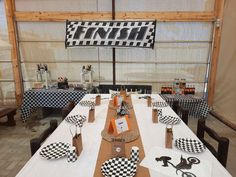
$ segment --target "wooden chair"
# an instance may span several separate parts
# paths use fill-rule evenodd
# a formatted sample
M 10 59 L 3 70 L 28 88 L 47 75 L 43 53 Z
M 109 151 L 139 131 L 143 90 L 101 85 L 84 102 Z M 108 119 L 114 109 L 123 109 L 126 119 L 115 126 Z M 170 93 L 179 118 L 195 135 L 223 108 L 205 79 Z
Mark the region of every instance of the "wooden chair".
M 180 106 L 178 101 L 174 101 L 172 107 L 172 108 L 175 112 L 175 113 L 179 115 L 179 116 L 183 121 L 186 125 L 188 125 L 188 121 L 189 111 L 188 109 L 184 109 L 184 108 Z
M 63 108 L 62 109 L 62 120 L 64 120 L 66 116 L 70 113 L 75 106 L 76 105 L 74 101 L 70 100 L 72 101 L 69 101 L 67 105 Z
M 198 120 L 197 131 L 197 136 L 204 144 L 212 153 L 219 161 L 225 168 L 226 166 L 228 153 L 229 143 L 229 139 L 224 137 L 220 137 L 215 131 L 207 126 L 206 127 L 205 121 L 204 119 L 200 119 Z M 204 140 L 204 134 L 205 132 L 212 138 L 218 142 L 218 147 L 217 151 L 205 138 Z
M 50 127 L 43 131 L 43 133 L 41 133 L 41 134 L 38 138 L 34 138 L 30 140 L 31 155 L 33 156 L 35 152 L 39 149 L 42 143 L 43 142 L 44 142 L 47 137 L 56 129 L 58 125 L 57 120 L 51 120 L 50 123 Z

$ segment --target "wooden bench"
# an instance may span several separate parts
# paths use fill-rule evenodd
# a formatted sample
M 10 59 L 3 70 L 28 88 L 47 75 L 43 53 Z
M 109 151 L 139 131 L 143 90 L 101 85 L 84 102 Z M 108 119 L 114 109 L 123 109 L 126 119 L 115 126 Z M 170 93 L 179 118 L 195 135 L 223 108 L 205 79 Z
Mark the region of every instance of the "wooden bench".
M 14 121 L 14 116 L 16 113 L 16 108 L 2 107 L 0 107 L 0 118 L 7 116 L 7 121 L 3 123 L 0 123 L 0 125 L 15 126 L 16 124 L 15 119 Z

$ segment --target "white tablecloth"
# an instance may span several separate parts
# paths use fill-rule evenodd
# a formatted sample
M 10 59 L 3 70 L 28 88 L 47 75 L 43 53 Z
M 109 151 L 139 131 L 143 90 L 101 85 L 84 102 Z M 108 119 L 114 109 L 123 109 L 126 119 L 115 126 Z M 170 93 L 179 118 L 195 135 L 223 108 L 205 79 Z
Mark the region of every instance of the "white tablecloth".
M 57 160 L 44 160 L 39 154 L 41 148 L 51 143 L 60 141 L 61 142 L 66 142 L 71 143 L 72 137 L 69 130 L 70 124 L 64 121 L 59 126 L 50 137 L 46 140 L 42 146 L 26 164 L 17 175 L 17 177 L 88 177 L 92 177 L 94 172 L 97 157 L 101 141 L 101 131 L 103 130 L 108 109 L 108 99 L 102 99 L 100 106 L 96 106 L 95 113 L 95 122 L 91 123 L 86 122 L 82 129 L 82 134 L 83 150 L 75 163 L 68 163 L 66 158 L 62 158 Z M 137 98 L 141 95 L 132 95 L 132 100 L 140 132 L 144 148 L 145 154 L 154 146 L 164 147 L 165 141 L 165 125 L 160 123 L 156 124 L 152 124 L 151 113 L 151 107 L 147 107 L 146 100 Z M 196 155 L 198 156 L 212 162 L 212 177 L 228 177 L 232 176 L 228 172 L 215 158 L 208 150 L 202 154 Z M 173 130 L 175 139 L 179 137 L 185 137 L 196 138 L 196 135 L 182 122 L 178 125 L 174 126 Z M 88 115 L 88 108 L 77 105 L 68 116 L 80 113 L 78 114 Z M 177 116 L 170 107 L 163 108 L 163 114 L 173 115 Z M 150 177 L 166 177 L 166 176 L 150 169 Z M 95 95 L 88 94 L 82 100 L 93 100 L 90 98 L 95 98 Z M 163 101 L 159 95 L 151 95 L 156 100 L 161 100 Z M 101 98 L 107 98 L 111 95 L 105 94 Z

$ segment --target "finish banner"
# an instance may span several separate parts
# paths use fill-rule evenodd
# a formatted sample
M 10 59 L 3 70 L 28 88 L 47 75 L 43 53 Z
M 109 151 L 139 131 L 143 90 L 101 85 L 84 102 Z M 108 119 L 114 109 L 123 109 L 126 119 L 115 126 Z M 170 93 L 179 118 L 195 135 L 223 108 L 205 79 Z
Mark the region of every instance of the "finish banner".
M 154 48 L 155 37 L 156 21 L 66 21 L 66 34 L 65 45 L 66 47 L 83 46 L 102 46 L 123 47 L 133 47 L 150 48 Z

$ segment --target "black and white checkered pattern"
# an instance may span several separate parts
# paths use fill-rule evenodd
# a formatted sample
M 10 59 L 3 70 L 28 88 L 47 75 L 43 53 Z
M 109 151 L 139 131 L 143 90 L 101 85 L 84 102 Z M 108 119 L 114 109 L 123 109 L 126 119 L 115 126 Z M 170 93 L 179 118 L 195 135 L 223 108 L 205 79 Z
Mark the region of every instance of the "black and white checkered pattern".
M 137 164 L 138 163 L 140 159 L 139 158 L 139 148 L 135 146 L 134 145 L 131 149 L 130 155 L 130 159 L 133 163 Z
M 163 116 L 159 118 L 159 120 L 160 122 L 168 125 L 172 125 L 179 124 L 181 121 L 181 119 L 177 117 L 169 116 Z
M 161 102 L 157 102 L 159 101 L 155 102 L 152 103 L 153 107 L 167 107 L 169 105 L 167 103 L 163 101 Z
M 197 118 L 205 118 L 207 117 L 210 110 L 210 109 L 206 101 L 202 98 L 197 98 L 192 95 L 174 95 L 163 94 L 159 95 L 170 105 L 173 105 L 174 100 L 175 101 L 179 101 L 179 104 L 182 108 L 190 110 L 189 111 L 189 115 L 193 116 Z
M 56 159 L 66 156 L 67 154 L 68 148 L 71 146 L 67 143 L 59 142 L 55 142 L 57 143 L 53 143 L 46 146 L 42 148 L 39 154 L 44 158 L 48 159 L 48 160 L 52 159 Z
M 129 159 L 120 157 L 115 157 L 117 158 L 113 158 L 106 161 L 102 164 L 101 169 L 102 174 L 106 177 L 133 177 L 135 174 L 137 169 L 137 165 Z
M 180 138 L 175 140 L 175 145 L 178 149 L 191 153 L 200 153 L 204 151 L 205 151 L 206 147 L 205 146 L 201 141 L 193 139 L 187 138 Z
M 65 119 L 67 122 L 73 124 L 77 126 L 82 127 L 84 122 L 86 121 L 86 116 L 77 114 L 78 115 L 75 115 L 67 116 Z
M 160 119 L 162 116 L 162 109 L 157 109 L 157 115 Z
M 75 162 L 77 159 L 76 148 L 73 146 L 69 148 L 67 152 L 67 161 L 70 162 Z
M 108 46 L 129 47 L 133 47 L 152 48 L 154 47 L 155 37 L 155 35 L 156 21 L 67 21 L 66 26 L 66 36 L 65 43 L 66 47 L 83 46 Z M 141 40 L 130 40 L 126 38 L 124 39 L 114 38 L 116 39 L 106 37 L 106 39 L 101 39 L 99 35 L 93 35 L 90 37 L 85 38 L 86 32 L 82 32 L 80 36 L 75 36 L 77 31 L 78 27 L 83 27 L 83 29 L 93 28 L 95 29 L 102 28 L 106 31 L 111 28 L 121 29 L 124 28 L 131 29 L 126 32 L 129 34 L 132 28 L 145 27 L 147 27 L 146 33 L 143 39 Z
M 66 90 L 52 89 L 31 89 L 33 90 L 29 90 L 24 93 L 24 98 L 23 103 L 21 109 L 21 117 L 23 122 L 27 121 L 31 114 L 35 109 L 33 108 L 40 107 L 62 108 L 71 100 L 75 101 L 75 103 L 79 103 L 79 101 L 89 92 L 83 91 Z
M 89 107 L 90 108 L 94 108 L 95 106 L 95 102 L 88 100 L 82 100 L 84 101 L 80 101 L 79 104 L 82 106 Z

